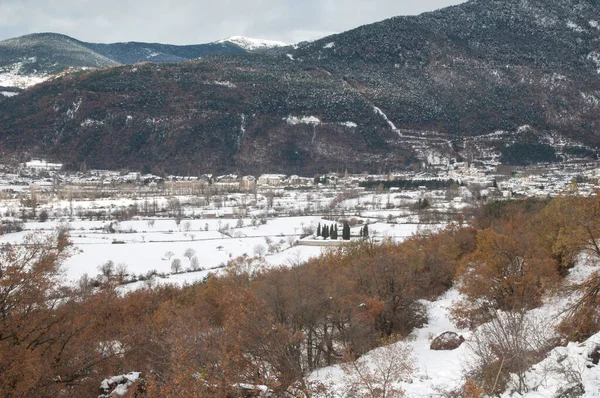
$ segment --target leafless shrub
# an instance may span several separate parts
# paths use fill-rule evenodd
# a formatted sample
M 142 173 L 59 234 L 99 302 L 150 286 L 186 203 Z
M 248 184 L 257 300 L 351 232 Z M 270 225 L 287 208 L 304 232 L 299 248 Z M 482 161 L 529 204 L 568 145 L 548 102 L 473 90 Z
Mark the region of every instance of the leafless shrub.
M 341 365 L 345 375 L 345 385 L 348 390 L 346 396 L 356 396 L 376 398 L 385 398 L 404 397 L 404 392 L 399 383 L 406 380 L 412 373 L 414 369 L 414 361 L 411 348 L 407 345 L 401 342 L 397 342 L 379 348 L 371 352 L 366 356 L 350 362 Z
M 540 361 L 553 347 L 555 342 L 550 333 L 552 329 L 525 311 L 514 311 L 510 312 L 499 312 L 487 323 L 478 328 L 467 346 L 472 354 L 467 375 L 479 384 L 487 394 L 492 395 L 508 389 L 520 393 L 526 392 L 525 373 L 534 364 Z

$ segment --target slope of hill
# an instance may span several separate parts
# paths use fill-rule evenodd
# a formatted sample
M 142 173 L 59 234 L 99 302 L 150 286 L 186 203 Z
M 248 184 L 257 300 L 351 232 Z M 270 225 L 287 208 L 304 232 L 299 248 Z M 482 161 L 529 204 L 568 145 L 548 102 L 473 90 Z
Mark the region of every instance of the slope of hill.
M 51 154 L 73 164 L 86 160 L 91 167 L 117 167 L 162 168 L 173 172 L 240 171 L 276 171 L 306 174 L 346 168 L 356 171 L 401 168 L 434 157 L 466 157 L 468 152 L 498 156 L 518 141 L 520 155 L 526 162 L 528 148 L 535 152 L 541 143 L 559 149 L 566 145 L 600 145 L 600 3 L 587 0 L 518 1 L 474 0 L 463 4 L 414 17 L 398 17 L 312 42 L 263 54 L 215 55 L 179 65 L 126 67 L 65 77 L 5 101 L 0 114 L 1 150 Z
M 159 63 L 174 62 L 181 62 L 209 55 L 218 54 L 246 54 L 245 50 L 230 43 L 213 43 L 197 45 L 186 45 L 182 46 L 152 43 L 145 43 L 129 42 L 127 43 L 102 44 L 86 43 L 87 47 L 105 56 L 122 64 L 132 64 L 142 62 L 155 62 Z
M 67 36 L 50 33 L 34 34 L 13 39 L 5 40 L 0 42 L 0 86 L 11 86 L 23 88 L 39 83 L 47 79 L 51 76 L 72 67 L 76 68 L 83 67 L 105 67 L 118 65 L 118 63 L 91 50 L 82 43 Z

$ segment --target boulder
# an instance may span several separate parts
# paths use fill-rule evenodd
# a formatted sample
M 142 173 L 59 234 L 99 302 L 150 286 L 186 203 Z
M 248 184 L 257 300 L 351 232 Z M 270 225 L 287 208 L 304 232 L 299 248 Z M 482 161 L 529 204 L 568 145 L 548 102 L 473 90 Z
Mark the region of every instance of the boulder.
M 435 350 L 453 350 L 459 347 L 465 340 L 463 337 L 454 332 L 448 332 L 443 333 L 437 337 L 431 342 L 430 349 Z

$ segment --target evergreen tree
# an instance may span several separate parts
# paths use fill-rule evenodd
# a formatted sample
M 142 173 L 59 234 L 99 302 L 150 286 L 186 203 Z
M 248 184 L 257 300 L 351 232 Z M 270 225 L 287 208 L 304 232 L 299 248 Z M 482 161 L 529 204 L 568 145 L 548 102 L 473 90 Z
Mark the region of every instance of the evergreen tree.
M 338 236 L 337 229 L 337 224 L 334 224 L 331 229 L 331 239 L 333 240 L 337 240 Z
M 321 226 L 321 225 L 319 222 L 317 229 L 317 236 L 321 236 L 322 231 Z
M 324 239 L 330 238 L 329 237 L 329 229 L 327 225 L 324 225 L 322 229 L 322 235 Z
M 343 240 L 350 240 L 350 227 L 348 223 L 346 222 L 344 222 L 342 236 Z
M 363 229 L 363 237 L 368 237 L 369 235 L 368 224 L 366 224 Z

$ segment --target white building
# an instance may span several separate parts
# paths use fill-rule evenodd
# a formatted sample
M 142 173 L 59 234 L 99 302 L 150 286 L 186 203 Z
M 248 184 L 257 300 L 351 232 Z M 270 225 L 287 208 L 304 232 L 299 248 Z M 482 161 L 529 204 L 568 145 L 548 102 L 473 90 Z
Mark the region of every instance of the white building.
M 38 171 L 47 170 L 59 170 L 63 167 L 63 163 L 51 163 L 44 160 L 38 159 L 32 159 L 32 160 L 23 164 L 22 166 L 26 168 Z
M 262 174 L 258 179 L 257 184 L 260 186 L 278 186 L 282 184 L 286 177 L 285 175 L 279 174 Z

